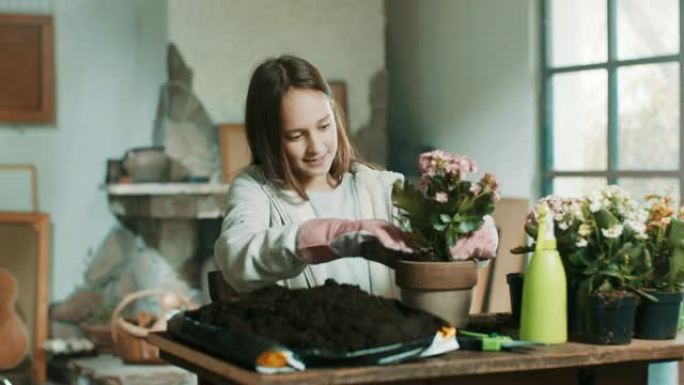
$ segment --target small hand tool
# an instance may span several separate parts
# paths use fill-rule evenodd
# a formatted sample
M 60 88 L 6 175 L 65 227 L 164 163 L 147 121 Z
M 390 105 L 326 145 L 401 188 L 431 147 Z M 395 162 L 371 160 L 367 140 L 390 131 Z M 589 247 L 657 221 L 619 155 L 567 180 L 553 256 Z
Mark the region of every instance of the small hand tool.
M 458 330 L 457 340 L 461 349 L 465 350 L 486 351 L 506 351 L 524 353 L 529 352 L 530 348 L 536 346 L 543 346 L 546 344 L 529 341 L 513 340 L 511 337 L 494 333 L 487 334 L 463 330 Z

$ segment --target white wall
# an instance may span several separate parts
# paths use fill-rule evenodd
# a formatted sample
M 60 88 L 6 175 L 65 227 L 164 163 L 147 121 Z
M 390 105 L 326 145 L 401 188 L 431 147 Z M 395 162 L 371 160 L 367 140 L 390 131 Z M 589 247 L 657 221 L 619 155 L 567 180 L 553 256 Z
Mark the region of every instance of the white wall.
M 536 0 L 393 0 L 386 2 L 388 31 L 387 39 L 390 100 L 388 130 L 390 145 L 390 167 L 408 173 L 416 174 L 416 156 L 426 145 L 469 155 L 479 162 L 481 170 L 493 171 L 499 176 L 504 196 L 533 197 L 537 195 L 539 180 L 536 102 L 537 32 Z
M 50 293 L 53 300 L 65 298 L 81 282 L 84 266 L 89 250 L 96 248 L 115 221 L 107 207 L 106 194 L 97 187 L 104 182 L 106 158 L 120 158 L 127 148 L 151 144 L 151 133 L 159 86 L 165 78 L 166 12 L 165 0 L 69 0 L 55 1 L 49 7 L 54 19 L 55 35 L 56 123 L 52 126 L 0 124 L 0 163 L 33 163 L 38 169 L 40 209 L 52 216 L 53 228 L 52 269 Z M 2 1 L 2 12 L 21 12 L 21 2 Z
M 375 138 L 379 138 L 384 156 L 384 116 L 380 128 L 372 119 L 369 97 L 374 76 L 385 71 L 384 9 L 382 0 L 232 0 L 228 2 L 224 0 L 169 0 L 169 39 L 176 44 L 187 63 L 194 71 L 194 90 L 215 123 L 244 122 L 244 103 L 250 76 L 257 65 L 267 58 L 287 53 L 303 57 L 318 67 L 327 79 L 343 80 L 347 84 L 351 132 L 357 132 L 362 129 L 382 130 Z M 384 108 L 384 92 L 377 97 Z
M 105 159 L 120 157 L 127 148 L 149 144 L 159 85 L 165 80 L 165 48 L 167 41 L 174 41 L 195 73 L 195 91 L 215 122 L 238 122 L 243 120 L 244 99 L 250 74 L 257 63 L 267 57 L 287 53 L 303 56 L 317 65 L 328 79 L 346 80 L 349 93 L 351 129 L 357 133 L 378 123 L 377 113 L 384 108 L 381 77 L 385 68 L 385 16 L 382 0 L 257 0 L 168 0 L 82 0 L 54 1 L 44 8 L 44 0 L 34 0 L 37 9 L 49 8 L 54 15 L 55 27 L 57 123 L 51 127 L 0 124 L 0 163 L 32 163 L 38 166 L 41 210 L 52 214 L 54 228 L 51 291 L 52 300 L 63 299 L 80 283 L 88 251 L 97 247 L 115 221 L 107 209 L 106 194 L 98 188 L 105 176 Z M 415 170 L 415 156 L 423 144 L 472 155 L 484 169 L 492 169 L 501 177 L 505 195 L 532 196 L 536 190 L 537 151 L 534 91 L 535 36 L 529 29 L 537 20 L 532 17 L 534 0 L 391 0 L 386 3 L 389 27 L 387 61 L 390 73 L 391 168 L 407 171 Z M 0 0 L 0 10 L 9 11 L 22 2 Z M 370 93 L 379 91 L 374 106 L 369 103 Z M 379 146 L 384 146 L 383 135 L 375 135 Z
M 256 64 L 267 57 L 288 53 L 305 57 L 319 67 L 327 78 L 347 81 L 351 129 L 356 132 L 379 127 L 375 109 L 369 103 L 372 82 L 385 70 L 383 0 L 338 1 L 334 0 L 230 0 L 144 0 L 71 0 L 67 1 L 33 0 L 26 2 L 0 0 L 0 11 L 12 12 L 53 13 L 55 32 L 57 123 L 53 126 L 0 124 L 0 163 L 33 163 L 38 167 L 41 210 L 52 214 L 54 230 L 51 287 L 51 299 L 59 300 L 68 296 L 81 281 L 88 253 L 96 248 L 115 221 L 108 211 L 105 192 L 97 187 L 104 181 L 106 158 L 120 158 L 127 148 L 150 144 L 159 86 L 166 79 L 165 52 L 167 41 L 175 42 L 194 73 L 195 91 L 215 122 L 242 122 L 248 79 Z M 384 130 L 375 136 L 384 158 Z

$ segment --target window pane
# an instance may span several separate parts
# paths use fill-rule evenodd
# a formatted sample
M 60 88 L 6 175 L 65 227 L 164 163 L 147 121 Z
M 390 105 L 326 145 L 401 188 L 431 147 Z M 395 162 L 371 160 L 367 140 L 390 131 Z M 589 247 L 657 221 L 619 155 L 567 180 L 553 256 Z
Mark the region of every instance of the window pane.
M 582 64 L 601 62 L 607 61 L 607 6 L 605 0 L 553 0 L 548 2 L 550 20 L 551 66 L 555 67 Z
M 607 166 L 607 74 L 605 70 L 593 70 L 580 72 L 560 74 L 553 77 L 553 130 L 554 170 L 605 170 Z
M 617 5 L 617 51 L 619 59 L 626 59 L 678 53 L 679 49 L 678 0 L 618 0 Z
M 607 178 L 587 177 L 555 177 L 553 183 L 553 194 L 565 197 L 580 197 L 586 195 L 599 188 L 607 185 Z
M 679 63 L 665 63 L 623 67 L 618 69 L 618 112 L 619 116 L 618 153 L 619 169 L 641 169 L 646 170 L 661 169 L 678 170 L 679 157 Z
M 631 193 L 634 198 L 640 199 L 649 194 L 656 193 L 662 195 L 670 195 L 673 199 L 676 207 L 678 207 L 680 202 L 679 191 L 679 183 L 678 179 L 672 178 L 619 178 L 618 183 Z

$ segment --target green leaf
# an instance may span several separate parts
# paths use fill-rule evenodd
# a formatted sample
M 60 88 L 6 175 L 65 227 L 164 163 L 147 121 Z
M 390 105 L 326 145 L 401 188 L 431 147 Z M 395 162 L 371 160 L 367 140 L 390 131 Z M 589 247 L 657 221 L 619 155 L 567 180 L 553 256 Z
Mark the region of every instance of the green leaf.
M 626 276 L 618 271 L 614 270 L 602 269 L 604 270 L 599 270 L 597 273 L 600 275 L 608 276 L 620 279 L 628 278 Z
M 608 229 L 616 225 L 620 225 L 620 221 L 611 212 L 606 209 L 602 209 L 593 214 L 595 219 L 600 229 Z
M 433 229 L 437 231 L 444 231 L 448 224 L 442 223 L 433 223 L 432 226 Z
M 467 234 L 474 231 L 478 229 L 481 225 L 480 221 L 473 220 L 471 219 L 472 220 L 467 220 L 458 224 L 458 231 L 462 234 Z
M 513 254 L 524 254 L 529 253 L 535 251 L 535 248 L 532 244 L 531 246 L 519 246 L 512 249 L 509 251 Z
M 684 239 L 684 221 L 674 218 L 672 218 L 669 241 L 673 248 L 670 263 L 669 280 L 672 285 L 682 283 L 684 275 L 684 246 L 682 246 Z
M 450 223 L 452 219 L 450 215 L 445 214 L 441 214 L 440 213 L 439 218 L 441 222 L 446 224 Z
M 538 233 L 538 229 L 537 225 L 530 223 L 526 223 L 524 227 L 527 234 L 534 239 L 536 239 Z
M 582 271 L 582 274 L 591 276 L 592 275 L 596 275 L 596 274 L 598 271 L 598 266 L 596 265 L 591 265 Z
M 638 289 L 634 289 L 634 291 L 643 297 L 655 303 L 658 303 L 659 301 L 656 297 L 642 290 Z
M 456 242 L 458 238 L 458 232 L 455 227 L 451 226 L 449 226 L 445 233 L 446 244 L 447 248 L 449 248 L 453 246 Z
M 599 287 L 597 290 L 598 291 L 613 291 L 614 289 L 613 285 L 607 280 L 605 280 Z

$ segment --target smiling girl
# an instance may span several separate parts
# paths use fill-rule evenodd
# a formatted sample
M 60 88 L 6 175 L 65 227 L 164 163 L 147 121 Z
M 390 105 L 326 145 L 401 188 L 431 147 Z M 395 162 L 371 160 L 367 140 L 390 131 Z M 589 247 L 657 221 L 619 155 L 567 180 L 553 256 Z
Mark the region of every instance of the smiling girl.
M 410 252 L 399 229 L 389 222 L 393 217 L 391 193 L 393 183 L 403 178 L 401 174 L 373 169 L 358 159 L 348 137 L 341 113 L 332 96 L 330 88 L 318 70 L 307 61 L 293 56 L 284 56 L 261 63 L 252 75 L 247 95 L 245 124 L 253 163 L 234 179 L 228 194 L 228 210 L 222 226 L 222 232 L 215 246 L 215 257 L 227 282 L 238 292 L 249 291 L 278 282 L 292 288 L 304 288 L 322 285 L 329 277 L 341 283 L 354 284 L 372 294 L 393 297 L 398 295 L 391 266 L 399 252 Z

